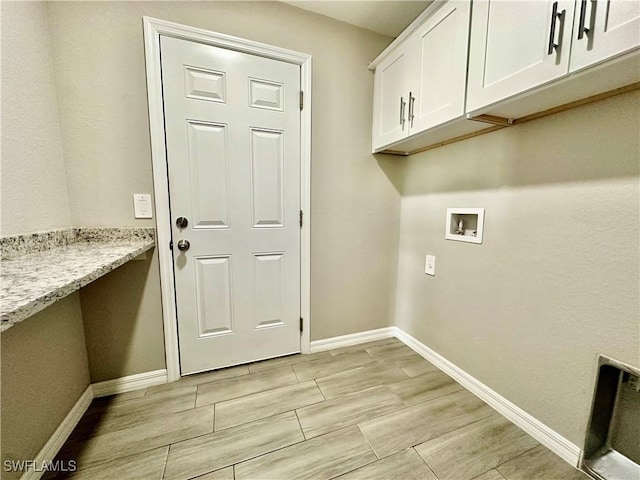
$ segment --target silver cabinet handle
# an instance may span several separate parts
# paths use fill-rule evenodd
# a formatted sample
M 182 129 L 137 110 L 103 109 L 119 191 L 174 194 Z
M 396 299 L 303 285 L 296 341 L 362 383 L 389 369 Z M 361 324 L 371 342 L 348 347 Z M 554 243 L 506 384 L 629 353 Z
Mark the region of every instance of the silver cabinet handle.
M 591 12 L 587 15 L 588 4 L 592 2 L 589 0 L 581 0 L 581 6 L 579 22 L 578 35 L 577 39 L 582 39 L 586 33 L 588 35 L 590 31 L 591 19 Z M 589 26 L 586 25 L 587 19 L 588 17 L 589 21 Z
M 402 130 L 404 130 L 405 120 L 405 115 L 404 117 L 406 102 L 404 101 L 404 97 L 400 96 L 400 123 L 402 127 Z
M 556 0 L 553 4 L 551 22 L 550 35 L 548 49 L 547 53 L 549 55 L 553 54 L 554 50 L 559 48 L 559 39 L 557 42 L 556 40 L 557 22 L 559 18 L 562 19 L 565 13 L 565 9 L 558 13 L 558 3 Z
M 415 116 L 414 111 L 416 97 L 412 96 L 412 92 L 410 92 L 409 95 L 409 115 L 410 127 L 413 127 L 413 121 Z

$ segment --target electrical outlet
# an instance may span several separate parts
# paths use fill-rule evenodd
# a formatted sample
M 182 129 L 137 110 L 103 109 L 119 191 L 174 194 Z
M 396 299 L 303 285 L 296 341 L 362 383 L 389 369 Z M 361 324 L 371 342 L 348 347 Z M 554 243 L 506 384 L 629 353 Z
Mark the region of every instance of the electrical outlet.
M 435 276 L 435 269 L 436 257 L 432 255 L 426 255 L 425 260 L 425 273 L 432 276 Z

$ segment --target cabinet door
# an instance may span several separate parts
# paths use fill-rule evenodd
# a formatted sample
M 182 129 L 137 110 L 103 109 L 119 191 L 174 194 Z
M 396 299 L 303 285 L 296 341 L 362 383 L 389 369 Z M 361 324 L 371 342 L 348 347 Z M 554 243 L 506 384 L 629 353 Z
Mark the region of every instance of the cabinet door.
M 487 0 L 477 0 L 473 2 L 467 98 L 467 113 L 556 79 L 568 73 L 568 67 L 574 10 L 574 0 L 539 1 Z
M 574 22 L 574 30 L 570 64 L 571 72 L 634 49 L 640 47 L 640 0 L 577 0 L 577 9 Z
M 466 74 L 469 28 L 470 1 L 448 1 L 411 36 L 412 60 L 412 98 L 410 102 L 409 116 L 410 134 L 423 131 L 463 115 L 466 84 Z
M 376 67 L 374 79 L 373 123 L 372 142 L 374 151 L 386 146 L 407 136 L 409 128 L 407 121 L 409 96 L 409 59 L 407 47 L 403 45 L 391 53 Z

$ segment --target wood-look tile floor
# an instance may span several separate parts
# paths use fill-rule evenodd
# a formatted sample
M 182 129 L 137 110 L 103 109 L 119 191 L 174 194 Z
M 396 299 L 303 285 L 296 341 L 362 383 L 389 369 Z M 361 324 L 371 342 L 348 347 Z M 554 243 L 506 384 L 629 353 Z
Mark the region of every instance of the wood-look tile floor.
M 59 459 L 76 460 L 79 471 L 46 478 L 101 479 L 196 479 L 203 480 L 279 479 L 454 480 L 588 479 L 586 475 L 574 469 L 395 338 L 308 355 L 295 355 L 187 377 L 174 383 L 95 400 L 59 454 Z

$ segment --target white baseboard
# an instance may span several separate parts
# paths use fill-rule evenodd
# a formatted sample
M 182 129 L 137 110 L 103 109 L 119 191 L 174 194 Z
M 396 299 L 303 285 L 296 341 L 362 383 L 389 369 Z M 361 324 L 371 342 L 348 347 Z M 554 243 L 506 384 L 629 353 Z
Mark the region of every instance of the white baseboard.
M 47 462 L 52 462 L 57 454 L 68 438 L 90 405 L 93 398 L 92 386 L 90 384 L 81 396 L 47 442 L 34 459 L 36 466 L 40 466 Z M 37 480 L 41 478 L 45 471 L 28 470 L 22 475 L 21 480 Z
M 163 369 L 129 376 L 107 381 L 91 384 L 87 388 L 50 438 L 34 459 L 36 466 L 40 466 L 47 462 L 52 462 L 88 408 L 94 398 L 126 392 L 161 384 L 167 383 L 167 370 Z M 20 480 L 39 480 L 45 472 L 35 470 L 27 470 L 22 476 Z
M 340 347 L 350 346 L 386 338 L 394 337 L 396 327 L 387 327 L 378 329 L 335 337 L 310 342 L 310 352 L 314 353 Z
M 396 337 L 423 357 L 432 363 L 467 389 L 473 393 L 509 420 L 548 448 L 573 466 L 578 466 L 581 453 L 581 449 L 577 446 L 481 382 L 398 327 L 392 327 Z
M 93 394 L 95 398 L 122 393 L 148 387 L 167 383 L 167 369 L 146 372 L 92 384 Z

